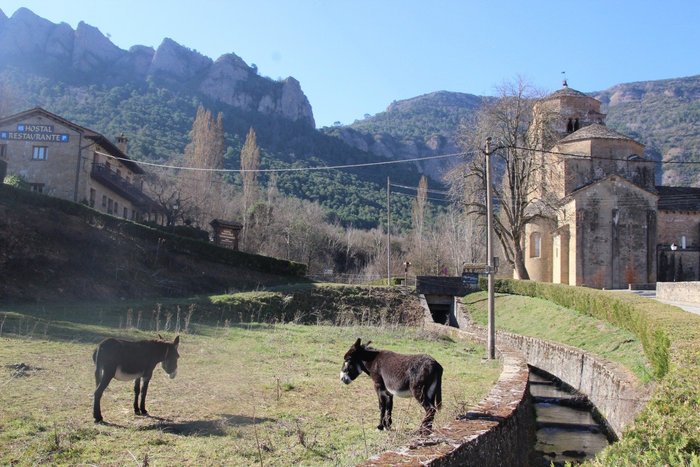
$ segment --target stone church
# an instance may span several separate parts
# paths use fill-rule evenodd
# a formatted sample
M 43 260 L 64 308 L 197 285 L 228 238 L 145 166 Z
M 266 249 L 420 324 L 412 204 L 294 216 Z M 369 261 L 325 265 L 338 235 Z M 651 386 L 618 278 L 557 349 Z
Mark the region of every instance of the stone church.
M 535 104 L 535 116 L 548 114 L 557 141 L 542 152 L 547 183 L 542 185 L 558 200 L 555 214 L 528 225 L 524 239 L 525 265 L 532 280 L 609 289 L 645 286 L 660 281 L 698 280 L 700 269 L 700 188 L 657 186 L 655 172 L 657 162 L 645 157 L 643 144 L 606 127 L 599 101 L 571 88 L 564 82 L 564 87 Z

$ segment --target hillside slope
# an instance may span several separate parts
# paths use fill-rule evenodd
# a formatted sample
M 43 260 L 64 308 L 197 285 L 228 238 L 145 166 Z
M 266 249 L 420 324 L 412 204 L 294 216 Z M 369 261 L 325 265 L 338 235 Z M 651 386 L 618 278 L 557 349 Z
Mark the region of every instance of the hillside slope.
M 300 281 L 300 277 L 265 272 L 204 259 L 195 252 L 173 247 L 167 234 L 158 239 L 132 235 L 127 227 L 133 223 L 116 219 L 96 212 L 87 216 L 62 212 L 61 208 L 72 203 L 10 188 L 5 185 L 0 187 L 0 302 L 41 302 L 53 300 L 109 300 L 135 298 L 177 296 L 255 289 L 259 287 Z M 78 211 L 88 211 L 87 207 L 75 205 Z
M 602 102 L 602 111 L 607 113 L 606 125 L 645 144 L 647 155 L 655 160 L 671 162 L 660 166 L 657 180 L 664 185 L 700 186 L 700 172 L 696 163 L 700 162 L 700 75 L 674 79 L 618 84 L 606 90 L 587 93 Z M 389 159 L 431 156 L 459 152 L 458 135 L 462 127 L 471 124 L 477 111 L 489 97 L 443 91 L 394 102 L 388 106 L 387 110 L 344 127 L 324 128 L 325 133 L 338 137 L 350 145 Z M 421 165 L 421 169 L 438 178 L 448 165 L 448 161 L 437 160 Z

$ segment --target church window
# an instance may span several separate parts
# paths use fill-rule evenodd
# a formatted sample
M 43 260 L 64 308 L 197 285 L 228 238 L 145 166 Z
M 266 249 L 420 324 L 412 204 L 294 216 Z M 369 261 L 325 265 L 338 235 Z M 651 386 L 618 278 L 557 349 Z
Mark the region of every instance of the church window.
M 537 258 L 541 257 L 541 234 L 538 232 L 533 232 L 530 237 L 530 258 Z
M 577 131 L 580 127 L 579 120 L 577 117 L 574 122 L 573 129 L 575 131 Z
M 571 119 L 569 119 L 567 125 L 567 133 L 572 133 L 574 131 L 573 128 L 573 123 Z

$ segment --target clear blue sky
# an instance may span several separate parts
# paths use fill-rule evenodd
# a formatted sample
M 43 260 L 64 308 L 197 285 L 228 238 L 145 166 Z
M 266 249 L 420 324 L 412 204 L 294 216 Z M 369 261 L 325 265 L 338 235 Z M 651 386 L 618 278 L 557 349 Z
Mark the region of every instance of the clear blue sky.
M 274 79 L 292 76 L 298 79 L 313 108 L 318 127 L 332 125 L 336 120 L 346 124 L 386 109 L 390 102 L 440 90 L 492 95 L 496 85 L 520 75 L 544 91 L 558 90 L 565 70 L 570 86 L 584 92 L 601 90 L 618 83 L 671 78 L 700 74 L 700 1 L 694 0 L 576 0 L 543 1 L 503 0 L 205 0 L 193 1 L 171 0 L 1 0 L 0 8 L 9 17 L 22 5 L 54 23 L 65 22 L 75 29 L 81 20 L 97 28 L 123 50 L 137 44 L 157 47 L 166 36 L 213 59 L 231 52 L 258 66 L 260 74 Z

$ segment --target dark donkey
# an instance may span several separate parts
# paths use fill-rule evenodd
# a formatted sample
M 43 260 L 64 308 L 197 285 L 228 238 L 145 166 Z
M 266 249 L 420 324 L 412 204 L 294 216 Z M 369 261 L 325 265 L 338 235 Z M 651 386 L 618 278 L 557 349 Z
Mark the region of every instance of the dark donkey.
M 175 378 L 177 372 L 179 336 L 177 336 L 172 343 L 159 340 L 130 341 L 112 338 L 107 338 L 100 343 L 94 353 L 96 390 L 94 396 L 93 414 L 96 424 L 103 421 L 100 405 L 100 401 L 103 393 L 113 378 L 122 381 L 134 380 L 134 411 L 136 415 L 148 415 L 145 406 L 145 401 L 149 383 L 156 365 L 162 362 L 162 367 L 171 378 Z M 140 405 L 138 404 L 139 392 L 141 396 Z
M 393 403 L 393 396 L 404 397 L 414 397 L 424 409 L 426 413 L 419 430 L 421 434 L 431 433 L 434 416 L 441 406 L 441 380 L 443 372 L 442 366 L 434 359 L 427 355 L 404 355 L 388 351 L 377 350 L 369 347 L 371 341 L 363 345 L 359 337 L 345 355 L 344 362 L 340 375 L 341 382 L 349 384 L 362 372 L 367 373 L 373 381 L 379 399 L 380 415 L 380 422 L 376 429 L 382 430 L 390 428 L 392 423 L 391 415 Z

